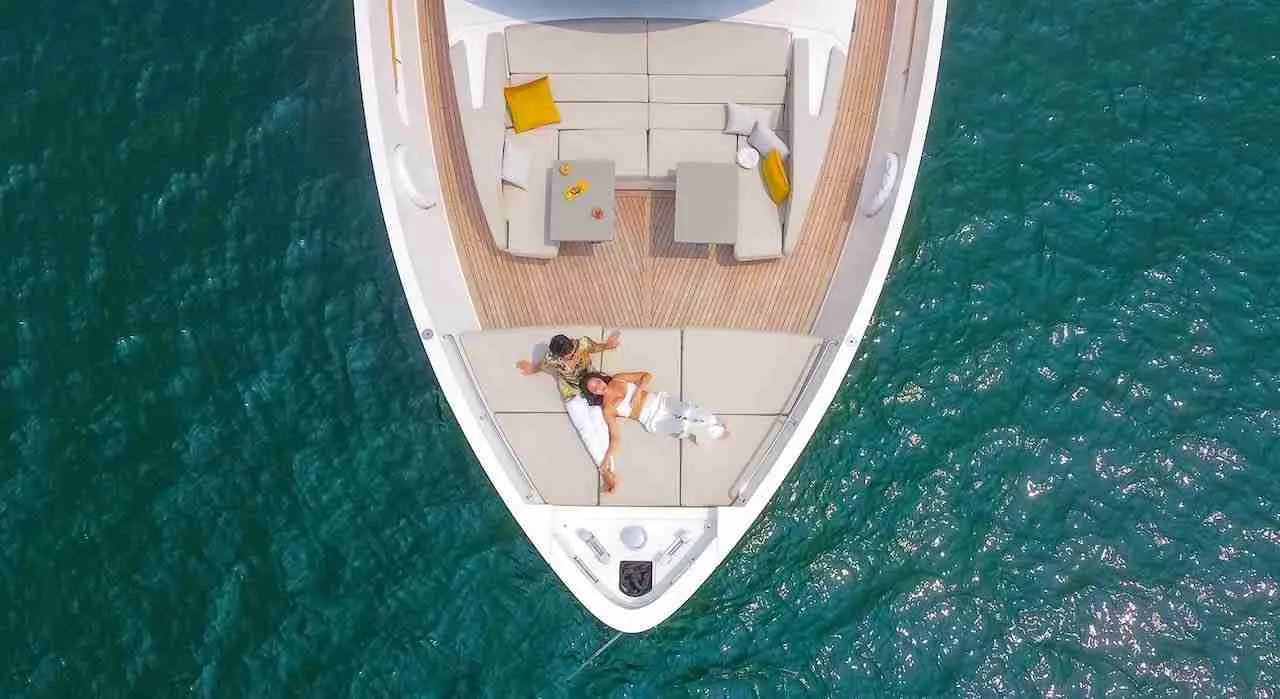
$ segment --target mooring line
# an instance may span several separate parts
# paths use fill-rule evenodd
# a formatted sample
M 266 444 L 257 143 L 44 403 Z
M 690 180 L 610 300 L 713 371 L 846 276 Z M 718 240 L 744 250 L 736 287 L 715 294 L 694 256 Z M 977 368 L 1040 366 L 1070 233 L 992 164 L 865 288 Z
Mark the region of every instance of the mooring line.
M 618 631 L 613 637 L 606 642 L 585 661 L 572 673 L 564 679 L 566 681 L 570 680 L 582 671 L 587 666 L 619 639 L 624 634 Z

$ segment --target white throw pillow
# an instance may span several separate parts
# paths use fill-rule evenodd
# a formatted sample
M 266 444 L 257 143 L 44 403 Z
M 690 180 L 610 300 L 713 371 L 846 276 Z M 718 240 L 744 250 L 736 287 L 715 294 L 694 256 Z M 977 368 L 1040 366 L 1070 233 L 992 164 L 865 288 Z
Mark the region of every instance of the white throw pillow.
M 786 159 L 789 155 L 789 149 L 779 136 L 765 123 L 757 122 L 748 138 L 748 143 L 759 152 L 760 156 L 767 156 L 770 151 L 778 150 L 781 158 Z
M 726 121 L 724 132 L 739 135 L 749 135 L 757 122 L 767 122 L 767 113 L 762 110 L 751 108 L 729 101 L 726 105 Z
M 743 146 L 737 152 L 736 157 L 736 161 L 739 166 L 748 170 L 754 170 L 759 163 L 760 157 L 759 152 L 748 146 Z
M 502 165 L 502 180 L 522 189 L 528 189 L 532 165 L 532 155 L 528 149 L 509 139 L 505 143 Z

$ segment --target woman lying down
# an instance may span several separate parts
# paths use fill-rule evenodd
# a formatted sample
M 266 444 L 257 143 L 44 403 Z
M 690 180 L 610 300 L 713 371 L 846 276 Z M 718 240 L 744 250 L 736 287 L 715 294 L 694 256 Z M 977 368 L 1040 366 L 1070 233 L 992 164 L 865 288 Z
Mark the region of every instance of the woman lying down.
M 645 371 L 619 373 L 612 376 L 598 372 L 589 372 L 582 377 L 580 384 L 581 391 L 588 404 L 600 407 L 608 430 L 608 447 L 599 466 L 605 492 L 612 492 L 618 482 L 613 460 L 621 444 L 617 418 L 630 418 L 636 420 L 650 433 L 675 437 L 717 440 L 727 436 L 727 430 L 717 417 L 708 410 L 685 403 L 665 392 L 652 392 L 647 389 L 653 375 Z

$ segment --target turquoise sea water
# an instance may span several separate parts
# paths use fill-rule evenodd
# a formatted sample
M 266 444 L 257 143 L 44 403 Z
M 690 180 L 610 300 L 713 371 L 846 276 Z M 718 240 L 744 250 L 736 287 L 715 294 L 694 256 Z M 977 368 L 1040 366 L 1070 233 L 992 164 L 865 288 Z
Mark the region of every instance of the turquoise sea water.
M 1280 10 L 1269 2 L 953 2 L 928 151 L 898 256 L 867 339 L 825 423 L 778 497 L 735 554 L 680 613 L 651 633 L 615 638 L 565 592 L 505 512 L 459 434 L 415 337 L 384 234 L 365 144 L 349 2 L 26 2 L 0 1 L 0 696 L 468 696 L 1147 695 L 1274 696 L 1280 685 L 1280 308 L 1280 150 L 1273 121 L 1280 98 Z

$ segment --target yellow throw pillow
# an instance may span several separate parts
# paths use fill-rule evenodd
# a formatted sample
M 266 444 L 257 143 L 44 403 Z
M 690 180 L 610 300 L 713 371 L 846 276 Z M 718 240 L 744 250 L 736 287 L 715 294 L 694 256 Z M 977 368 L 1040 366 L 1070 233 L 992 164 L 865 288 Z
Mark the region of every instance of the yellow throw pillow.
M 791 190 L 784 164 L 780 152 L 772 149 L 761 162 L 761 172 L 769 195 L 775 204 L 781 204 L 788 196 Z
M 511 115 L 514 131 L 518 133 L 560 122 L 560 116 L 552 95 L 548 77 L 542 76 L 529 82 L 504 88 L 504 96 Z

